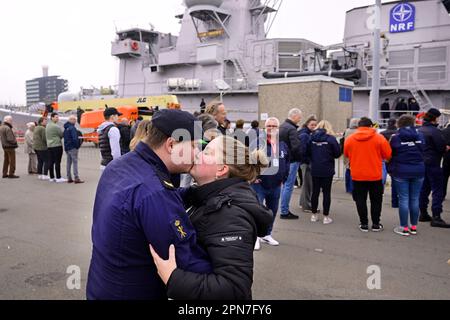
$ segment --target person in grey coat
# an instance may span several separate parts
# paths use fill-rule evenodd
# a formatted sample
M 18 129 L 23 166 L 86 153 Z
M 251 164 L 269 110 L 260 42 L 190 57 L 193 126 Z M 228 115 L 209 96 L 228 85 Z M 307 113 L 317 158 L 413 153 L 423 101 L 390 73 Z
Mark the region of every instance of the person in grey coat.
M 35 174 L 37 174 L 37 156 L 36 152 L 33 147 L 34 137 L 34 130 L 36 126 L 35 122 L 31 122 L 27 124 L 27 126 L 28 130 L 26 131 L 25 136 L 25 143 L 24 148 L 25 154 L 27 154 L 29 158 L 28 165 L 28 172 L 30 175 Z

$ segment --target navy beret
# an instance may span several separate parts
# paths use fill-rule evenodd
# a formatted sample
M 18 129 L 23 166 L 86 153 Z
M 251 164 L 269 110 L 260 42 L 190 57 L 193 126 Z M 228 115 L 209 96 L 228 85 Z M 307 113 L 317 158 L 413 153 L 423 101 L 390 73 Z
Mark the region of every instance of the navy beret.
M 152 119 L 152 124 L 167 136 L 171 138 L 176 130 L 185 130 L 190 136 L 190 141 L 194 141 L 196 139 L 202 139 L 202 130 L 201 123 L 191 114 L 185 111 L 168 109 L 166 109 L 156 112 Z M 178 141 L 182 141 L 181 137 L 173 137 L 178 139 Z

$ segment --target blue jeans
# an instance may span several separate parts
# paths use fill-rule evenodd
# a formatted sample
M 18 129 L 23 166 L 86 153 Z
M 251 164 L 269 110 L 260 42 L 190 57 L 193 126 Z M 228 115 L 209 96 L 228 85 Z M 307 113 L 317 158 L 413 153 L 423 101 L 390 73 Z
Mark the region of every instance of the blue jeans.
M 289 176 L 287 180 L 282 189 L 281 200 L 281 215 L 288 215 L 289 213 L 289 208 L 292 195 L 300 166 L 300 163 L 296 162 L 298 163 L 291 163 Z
M 353 181 L 351 176 L 351 172 L 350 169 L 346 169 L 345 184 L 346 188 L 346 192 L 352 194 L 353 192 Z
M 387 181 L 387 173 L 388 175 L 387 170 L 386 164 L 387 163 L 383 162 L 382 169 L 382 182 L 384 187 Z
M 420 197 L 420 209 L 423 214 L 427 213 L 429 202 L 429 198 L 431 192 L 432 194 L 432 211 L 433 217 L 440 217 L 443 211 L 444 191 L 444 182 L 443 171 L 441 167 L 437 166 L 426 166 L 425 173 L 425 178 L 422 189 Z
M 399 207 L 400 223 L 403 228 L 409 227 L 409 219 L 412 226 L 417 226 L 419 218 L 420 213 L 419 206 L 419 199 L 423 184 L 424 178 L 405 179 L 396 178 L 395 177 L 393 181 L 396 187 L 398 193 L 399 203 Z
M 277 214 L 279 206 L 280 199 L 281 193 L 281 186 L 275 188 L 269 189 L 265 188 L 259 184 L 253 184 L 252 186 L 257 194 L 259 202 L 269 208 L 273 213 L 273 221 L 268 231 L 268 235 L 272 234 L 274 224 Z

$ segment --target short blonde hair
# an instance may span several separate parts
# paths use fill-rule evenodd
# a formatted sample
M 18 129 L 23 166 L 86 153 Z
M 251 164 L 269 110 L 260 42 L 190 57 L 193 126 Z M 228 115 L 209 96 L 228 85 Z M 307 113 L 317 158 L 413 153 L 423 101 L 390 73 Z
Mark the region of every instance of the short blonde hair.
M 133 139 L 131 140 L 130 145 L 130 151 L 134 151 L 138 144 L 146 138 L 148 133 L 148 128 L 150 124 L 150 120 L 142 120 L 139 124 L 137 128 Z
M 326 120 L 323 120 L 319 122 L 316 128 L 316 130 L 318 129 L 322 129 L 326 130 L 327 134 L 334 136 L 336 136 L 336 133 L 334 131 L 332 126 L 330 122 Z
M 229 167 L 229 178 L 240 178 L 252 184 L 261 174 L 262 169 L 269 167 L 269 161 L 264 150 L 256 150 L 252 152 L 244 144 L 233 138 L 228 136 L 221 136 L 215 139 L 218 140 L 218 148 L 219 152 L 218 156 L 218 160 Z
M 221 101 L 215 100 L 211 102 L 210 102 L 206 108 L 205 112 L 208 114 L 215 116 L 219 113 L 219 107 L 225 104 Z

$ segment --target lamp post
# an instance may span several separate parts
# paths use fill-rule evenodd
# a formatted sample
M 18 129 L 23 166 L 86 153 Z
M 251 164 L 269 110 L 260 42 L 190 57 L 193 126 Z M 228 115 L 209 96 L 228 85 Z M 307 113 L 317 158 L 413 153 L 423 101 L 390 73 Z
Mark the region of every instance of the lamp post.
M 374 35 L 373 58 L 373 67 L 372 88 L 370 96 L 370 101 L 369 114 L 374 122 L 378 122 L 379 118 L 379 103 L 380 81 L 380 61 L 381 39 L 381 0 L 376 0 L 375 9 L 375 24 Z

